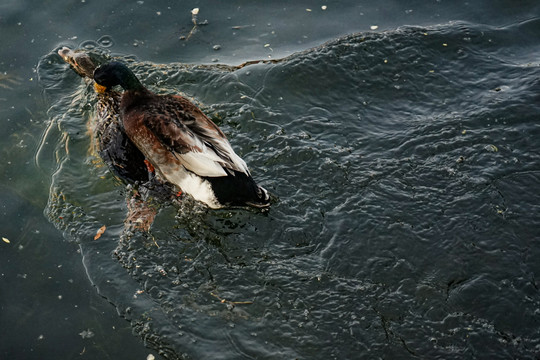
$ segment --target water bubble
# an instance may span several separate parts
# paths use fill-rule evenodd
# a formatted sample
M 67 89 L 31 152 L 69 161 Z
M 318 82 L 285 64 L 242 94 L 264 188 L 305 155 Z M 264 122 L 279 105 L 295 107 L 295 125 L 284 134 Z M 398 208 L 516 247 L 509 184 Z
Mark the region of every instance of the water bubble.
M 107 35 L 105 35 L 103 36 L 97 40 L 97 43 L 101 46 L 106 48 L 114 45 L 114 42 L 111 36 Z
M 95 41 L 91 40 L 87 40 L 83 42 L 78 46 L 86 50 L 91 50 L 95 49 L 98 45 Z

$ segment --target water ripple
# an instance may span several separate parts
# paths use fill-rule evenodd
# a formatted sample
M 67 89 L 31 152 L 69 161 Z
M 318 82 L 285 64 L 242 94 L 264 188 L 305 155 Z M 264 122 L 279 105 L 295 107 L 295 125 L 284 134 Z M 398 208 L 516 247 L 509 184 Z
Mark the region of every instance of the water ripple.
M 188 200 L 179 206 L 163 205 L 150 234 L 124 234 L 121 229 L 125 208 L 122 191 L 104 168 L 94 168 L 95 155 L 89 154 L 86 124 L 93 114 L 79 103 L 93 104 L 92 91 L 57 61 L 42 62 L 38 70 L 51 104 L 50 117 L 59 130 L 54 151 L 69 149 L 69 155 L 61 155 L 62 165 L 54 176 L 47 213 L 53 223 L 81 243 L 89 276 L 103 295 L 131 320 L 136 333 L 169 358 L 304 358 L 411 357 L 456 359 L 481 355 L 492 358 L 535 356 L 540 345 L 537 265 L 539 157 L 538 97 L 540 68 L 531 54 L 537 54 L 539 21 L 534 19 L 502 28 L 459 22 L 429 27 L 406 27 L 387 32 L 350 35 L 278 62 L 246 66 L 241 69 L 134 62 L 130 64 L 148 87 L 162 93 L 181 92 L 195 100 L 227 133 L 234 148 L 247 159 L 256 178 L 279 198 L 267 215 L 237 209 L 209 211 Z M 90 240 L 102 223 L 112 227 L 101 242 Z M 114 45 L 111 39 L 82 44 L 86 50 Z

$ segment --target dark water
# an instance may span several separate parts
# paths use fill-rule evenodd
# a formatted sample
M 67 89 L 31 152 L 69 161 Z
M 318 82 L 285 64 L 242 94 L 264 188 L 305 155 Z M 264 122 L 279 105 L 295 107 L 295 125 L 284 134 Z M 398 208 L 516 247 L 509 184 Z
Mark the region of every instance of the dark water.
M 0 342 L 2 354 L 11 358 L 58 358 L 60 346 L 64 358 L 145 358 L 148 353 L 169 358 L 217 359 L 496 358 L 537 358 L 540 354 L 539 238 L 540 176 L 540 76 L 540 12 L 535 2 L 453 3 L 440 2 L 367 5 L 299 4 L 292 9 L 278 3 L 262 8 L 242 2 L 226 8 L 212 8 L 204 2 L 182 9 L 136 3 L 126 7 L 71 4 L 62 18 L 82 14 L 79 6 L 91 6 L 80 36 L 41 31 L 42 43 L 33 61 L 38 64 L 32 82 L 22 75 L 0 79 L 6 137 L 2 144 L 3 163 L 2 204 L 5 223 L 2 235 L 12 242 L 2 243 L 0 317 L 3 328 L 14 329 Z M 164 204 L 149 235 L 124 233 L 125 189 L 89 149 L 94 93 L 54 52 L 59 45 L 80 45 L 95 53 L 127 60 L 145 84 L 159 93 L 181 92 L 195 100 L 228 135 L 233 146 L 247 162 L 257 180 L 279 198 L 268 214 L 236 209 L 210 211 L 188 200 L 178 206 Z M 239 63 L 252 59 L 284 56 L 300 51 L 275 64 L 250 65 L 234 72 L 231 68 L 187 66 L 181 63 Z M 185 42 L 177 39 L 191 30 L 189 11 L 195 6 L 209 11 L 209 22 Z M 93 237 L 103 224 L 108 228 L 100 240 Z M 16 68 L 18 63 L 8 56 L 3 66 Z M 25 95 L 17 102 L 11 89 Z M 124 20 L 123 30 L 113 20 Z M 18 14 L 16 5 L 6 7 Z

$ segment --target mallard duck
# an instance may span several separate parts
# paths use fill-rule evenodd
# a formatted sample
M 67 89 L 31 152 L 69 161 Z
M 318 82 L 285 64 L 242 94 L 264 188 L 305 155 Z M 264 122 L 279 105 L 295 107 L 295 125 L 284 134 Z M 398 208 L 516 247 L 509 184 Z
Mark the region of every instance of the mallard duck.
M 126 133 L 153 166 L 158 174 L 187 194 L 211 208 L 248 205 L 259 207 L 268 207 L 270 198 L 267 191 L 255 183 L 245 162 L 235 153 L 225 135 L 198 107 L 181 95 L 158 95 L 145 88 L 134 74 L 125 64 L 118 62 L 111 62 L 97 68 L 94 73 L 94 81 L 108 90 L 119 84 L 125 90 L 121 97 L 120 108 L 120 116 Z
M 144 183 L 151 180 L 152 175 L 145 163 L 145 157 L 141 151 L 137 148 L 125 133 L 119 119 L 119 107 L 121 95 L 119 92 L 115 91 L 102 92 L 98 91 L 98 100 L 96 104 L 96 119 L 94 132 L 97 142 L 95 145 L 100 156 L 114 174 L 119 178 L 127 183 Z M 71 65 L 74 70 L 84 78 L 93 79 L 93 73 L 97 66 L 88 53 L 81 51 L 74 51 L 66 47 L 64 47 L 57 51 L 64 61 Z
M 148 231 L 157 212 L 156 207 L 151 205 L 149 197 L 161 201 L 165 201 L 174 197 L 174 186 L 157 178 L 153 172 L 149 170 L 145 157 L 125 133 L 119 118 L 119 110 L 121 94 L 116 91 L 101 92 L 98 86 L 96 108 L 93 143 L 99 155 L 114 175 L 128 185 L 135 186 L 134 191 L 128 193 L 127 202 L 128 212 L 125 222 L 128 229 L 137 229 Z M 58 52 L 62 59 L 69 64 L 80 76 L 93 82 L 93 74 L 99 60 L 90 56 L 87 52 L 79 50 L 75 51 L 63 46 Z

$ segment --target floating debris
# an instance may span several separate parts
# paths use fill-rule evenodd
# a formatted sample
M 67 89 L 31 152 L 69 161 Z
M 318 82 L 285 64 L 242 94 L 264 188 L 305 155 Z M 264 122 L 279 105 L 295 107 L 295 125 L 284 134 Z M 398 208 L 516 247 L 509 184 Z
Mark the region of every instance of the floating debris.
M 196 30 L 198 25 L 197 20 L 197 16 L 199 13 L 199 8 L 194 8 L 191 10 L 192 18 L 192 22 L 194 25 L 193 27 L 187 36 L 188 37 L 182 36 L 181 35 L 180 40 L 189 40 L 190 37 L 194 34 Z M 205 21 L 204 24 L 205 25 L 209 22 Z
M 10 240 L 4 237 L 2 237 L 2 239 L 4 242 L 9 244 L 10 242 Z
M 249 305 L 253 304 L 253 301 L 232 301 L 222 298 L 218 295 L 212 292 L 209 294 L 215 297 L 222 303 L 224 303 L 234 305 Z
M 80 333 L 78 334 L 84 339 L 90 338 L 94 337 L 95 334 L 89 328 L 88 330 L 84 330 Z
M 221 49 L 221 45 L 215 45 L 212 47 L 214 48 L 212 49 L 217 51 Z
M 152 354 L 148 354 L 147 358 L 145 359 L 148 360 L 155 360 L 155 356 Z
M 249 25 L 240 25 L 232 26 L 231 28 L 236 30 L 250 27 L 255 27 L 255 25 L 253 24 Z
M 324 6 L 321 6 L 322 11 L 323 10 L 327 10 L 327 6 L 326 5 L 322 5 Z
M 378 26 L 377 25 L 374 25 L 370 26 L 370 29 L 373 30 L 377 30 L 378 28 Z
M 492 152 L 498 152 L 498 148 L 494 145 L 493 144 L 489 144 L 484 147 L 485 150 Z
M 499 86 L 489 91 L 499 92 L 503 91 L 507 91 L 511 88 L 510 87 L 506 85 L 501 85 L 503 86 Z
M 95 236 L 94 235 L 94 240 L 96 240 L 100 238 L 105 231 L 106 230 L 106 226 L 104 224 L 97 232 Z

